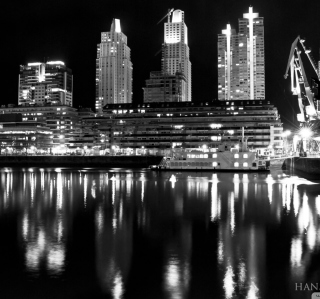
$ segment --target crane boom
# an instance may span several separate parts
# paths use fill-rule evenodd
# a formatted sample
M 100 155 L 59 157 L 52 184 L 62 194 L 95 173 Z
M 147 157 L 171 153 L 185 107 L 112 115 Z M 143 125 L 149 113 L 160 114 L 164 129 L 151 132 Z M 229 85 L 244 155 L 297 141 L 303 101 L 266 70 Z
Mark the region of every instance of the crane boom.
M 320 116 L 315 108 L 314 97 L 307 79 L 305 71 L 302 60 L 300 54 L 301 52 L 298 47 L 299 40 L 304 50 L 317 74 L 318 79 L 319 78 L 317 70 L 313 61 L 309 54 L 311 50 L 307 50 L 303 44 L 304 40 L 301 40 L 299 35 L 292 44 L 287 66 L 285 75 L 284 76 L 285 80 L 288 76 L 289 67 L 291 71 L 291 85 L 292 91 L 294 95 L 298 95 L 298 101 L 300 112 L 297 116 L 299 122 L 304 122 L 308 120 L 319 120 Z M 303 85 L 306 97 L 309 105 L 304 105 L 303 100 L 301 89 L 300 85 Z

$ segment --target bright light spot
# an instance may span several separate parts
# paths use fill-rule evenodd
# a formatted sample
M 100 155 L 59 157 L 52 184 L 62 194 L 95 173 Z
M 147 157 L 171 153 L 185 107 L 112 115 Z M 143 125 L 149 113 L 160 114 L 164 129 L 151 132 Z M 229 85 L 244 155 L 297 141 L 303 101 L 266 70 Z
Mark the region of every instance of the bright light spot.
M 299 133 L 302 138 L 310 138 L 312 135 L 312 130 L 309 128 L 302 128 Z
M 291 246 L 291 256 L 290 258 L 292 267 L 299 267 L 301 262 L 302 252 L 303 252 L 302 247 L 302 240 L 301 240 L 297 237 L 296 237 L 292 239 Z
M 220 124 L 210 124 L 210 128 L 213 129 L 218 129 L 222 127 L 222 125 Z
M 227 268 L 227 270 L 223 282 L 224 280 L 224 284 L 223 287 L 225 291 L 225 295 L 226 299 L 232 298 L 233 292 L 234 294 L 235 283 L 233 279 L 234 278 L 234 274 L 233 271 L 232 266 L 229 265 Z

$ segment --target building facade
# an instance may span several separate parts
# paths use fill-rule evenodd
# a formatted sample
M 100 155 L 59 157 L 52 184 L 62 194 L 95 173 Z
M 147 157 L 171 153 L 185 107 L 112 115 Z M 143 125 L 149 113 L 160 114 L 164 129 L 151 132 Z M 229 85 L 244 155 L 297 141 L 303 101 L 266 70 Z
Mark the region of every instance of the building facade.
M 162 49 L 162 73 L 165 74 L 175 75 L 178 72 L 182 72 L 186 78 L 185 93 L 185 101 L 191 101 L 192 84 L 191 77 L 191 63 L 189 59 L 188 32 L 187 27 L 184 21 L 184 12 L 180 10 L 176 10 L 172 12 L 172 16 L 169 12 L 167 21 L 164 25 L 164 43 Z
M 186 78 L 182 72 L 176 72 L 174 76 L 167 73 L 159 72 L 150 72 L 150 79 L 146 80 L 146 86 L 147 87 L 143 88 L 144 92 L 144 103 L 153 102 L 182 102 L 186 101 Z
M 103 106 L 107 104 L 126 103 L 132 103 L 132 71 L 133 69 L 130 55 L 130 49 L 127 44 L 127 36 L 122 33 L 119 19 L 113 19 L 110 31 L 101 33 L 101 42 L 97 47 L 96 72 L 96 112 L 101 114 Z
M 99 146 L 108 150 L 131 154 L 147 153 L 154 154 L 158 153 L 166 155 L 173 151 L 186 150 L 186 151 L 195 150 L 217 151 L 219 144 L 226 142 L 231 143 L 236 147 L 242 135 L 242 128 L 244 128 L 244 134 L 248 139 L 249 149 L 257 151 L 263 149 L 271 148 L 275 151 L 281 151 L 283 147 L 283 141 L 282 137 L 283 127 L 276 108 L 268 102 L 260 101 L 239 101 L 225 102 L 215 101 L 210 103 L 156 103 L 109 105 L 105 105 L 103 117 L 83 118 L 88 127 L 97 128 L 95 135 L 100 137 Z
M 249 6 L 249 12 L 244 14 L 239 20 L 239 34 L 228 24 L 226 29 L 221 31 L 223 33 L 218 35 L 218 99 L 227 101 L 234 100 L 261 100 L 265 99 L 265 65 L 264 42 L 264 21 L 263 17 L 259 17 L 259 13 L 253 13 L 253 8 Z
M 71 69 L 67 68 L 63 62 L 59 61 L 51 61 L 44 63 L 38 62 L 20 66 L 19 83 L 18 105 L 31 105 L 58 104 L 72 106 L 73 98 L 73 77 Z
M 52 133 L 50 129 L 42 122 L 34 121 L 26 122 L 22 120 L 22 114 L 18 113 L 19 114 L 0 114 L 0 154 L 20 154 L 50 152 L 52 145 Z
M 10 105 L 6 106 L 1 106 L 0 110 L 0 114 L 22 114 L 22 121 L 25 123 L 36 122 L 43 123 L 52 133 L 52 146 L 55 148 L 66 148 L 70 145 L 73 138 L 77 133 L 79 122 L 78 116 L 77 109 L 66 105 L 51 105 L 25 106 L 21 105 L 19 106 Z

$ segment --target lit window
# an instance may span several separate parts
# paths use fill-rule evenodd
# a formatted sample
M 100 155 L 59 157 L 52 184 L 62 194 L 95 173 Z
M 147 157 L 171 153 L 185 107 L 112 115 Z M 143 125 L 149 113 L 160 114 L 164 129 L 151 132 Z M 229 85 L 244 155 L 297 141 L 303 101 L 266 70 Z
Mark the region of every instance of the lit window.
M 234 165 L 234 167 L 239 167 L 239 163 L 237 162 L 235 162 Z
M 248 154 L 244 154 L 243 157 L 244 158 L 248 158 Z
M 216 154 L 212 154 L 212 158 L 217 158 L 217 154 L 215 153 Z
M 214 167 L 218 166 L 217 165 L 217 162 L 213 162 L 212 165 Z
M 244 162 L 243 165 L 243 167 L 248 167 L 248 163 L 246 162 Z
M 234 157 L 235 158 L 239 158 L 239 154 L 235 154 Z
M 203 156 L 204 158 L 208 158 L 208 154 L 204 154 Z

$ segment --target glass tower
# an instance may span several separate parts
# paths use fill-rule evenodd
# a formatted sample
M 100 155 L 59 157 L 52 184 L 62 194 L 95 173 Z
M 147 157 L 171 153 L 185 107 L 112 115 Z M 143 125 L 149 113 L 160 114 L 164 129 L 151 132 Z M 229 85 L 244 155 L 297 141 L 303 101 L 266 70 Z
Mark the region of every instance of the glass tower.
M 130 49 L 127 45 L 127 37 L 121 32 L 120 19 L 113 19 L 110 31 L 101 33 L 101 42 L 97 47 L 96 72 L 96 113 L 102 113 L 103 106 L 107 104 L 126 103 L 132 103 L 132 71 L 133 69 L 130 57 Z
M 71 69 L 67 68 L 63 61 L 51 61 L 44 63 L 36 62 L 20 66 L 19 83 L 18 105 L 42 105 L 51 103 L 72 106 L 73 95 L 73 77 Z
M 171 17 L 168 13 L 168 19 L 164 26 L 164 43 L 162 49 L 162 73 L 165 74 L 174 75 L 178 72 L 182 72 L 186 78 L 185 91 L 185 101 L 191 101 L 191 63 L 189 59 L 189 53 L 187 27 L 184 21 L 184 12 L 180 10 L 174 10 Z

